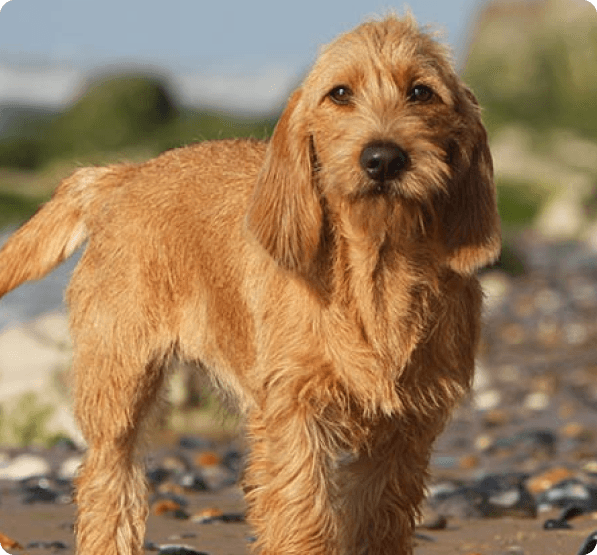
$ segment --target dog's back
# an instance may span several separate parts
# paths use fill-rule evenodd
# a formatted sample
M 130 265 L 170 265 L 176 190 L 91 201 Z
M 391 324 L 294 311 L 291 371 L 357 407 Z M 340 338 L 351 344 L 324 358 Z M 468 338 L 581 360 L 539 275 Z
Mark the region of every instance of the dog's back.
M 251 193 L 251 187 L 263 159 L 265 144 L 258 141 L 233 140 L 201 143 L 189 147 L 168 151 L 157 158 L 142 164 L 81 168 L 60 183 L 51 200 L 39 209 L 35 215 L 10 237 L 0 251 L 0 297 L 24 282 L 41 278 L 66 259 L 90 236 L 95 248 L 114 241 L 117 252 L 128 246 L 132 256 L 140 250 L 134 246 L 140 243 L 152 244 L 157 249 L 166 248 L 165 244 L 159 245 L 161 234 L 169 244 L 176 243 L 176 256 L 184 257 L 186 246 L 196 248 L 199 241 L 216 241 L 224 236 L 223 248 L 231 248 L 231 238 L 240 232 L 239 219 Z M 235 178 L 224 179 L 227 173 Z M 194 264 L 188 258 L 184 264 Z M 105 261 L 108 267 L 111 255 Z M 214 250 L 212 245 L 205 254 Z

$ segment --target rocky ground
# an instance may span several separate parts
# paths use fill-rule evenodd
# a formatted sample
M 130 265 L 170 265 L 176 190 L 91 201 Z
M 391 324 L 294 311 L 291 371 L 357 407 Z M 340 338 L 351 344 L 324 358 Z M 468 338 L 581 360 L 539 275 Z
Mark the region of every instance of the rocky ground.
M 474 393 L 461 405 L 437 445 L 433 458 L 429 494 L 417 533 L 416 555 L 585 555 L 594 549 L 589 536 L 597 527 L 597 256 L 578 242 L 554 247 L 534 240 L 520 243 L 527 272 L 516 278 L 499 271 L 488 272 L 483 279 L 488 298 L 485 330 Z M 148 477 L 153 487 L 146 550 L 164 554 L 242 555 L 247 552 L 253 535 L 244 520 L 243 496 L 236 485 L 244 452 L 241 441 L 213 442 L 198 436 L 169 436 L 150 452 Z M 7 552 L 36 554 L 73 553 L 72 528 L 74 509 L 71 503 L 72 477 L 81 456 L 79 448 L 65 440 L 50 450 L 0 448 L 0 543 Z

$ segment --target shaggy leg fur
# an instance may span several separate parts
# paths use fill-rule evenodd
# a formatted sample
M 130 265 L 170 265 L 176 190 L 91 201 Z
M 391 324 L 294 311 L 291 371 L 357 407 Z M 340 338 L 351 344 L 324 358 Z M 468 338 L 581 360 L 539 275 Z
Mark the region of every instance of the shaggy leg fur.
M 95 300 L 88 299 L 94 306 L 72 311 L 76 350 L 74 358 L 76 416 L 89 446 L 88 452 L 76 483 L 77 490 L 78 516 L 76 524 L 77 538 L 77 553 L 84 555 L 142 555 L 147 514 L 147 489 L 140 447 L 143 443 L 147 421 L 160 405 L 159 395 L 164 379 L 164 359 L 149 356 L 146 349 L 135 349 L 135 342 L 130 335 L 137 335 L 138 330 L 127 329 L 128 322 L 110 322 L 110 311 L 102 310 L 101 306 L 108 307 L 115 299 L 102 299 L 101 292 Z M 71 308 L 79 305 L 78 283 L 76 277 L 70 289 Z M 105 337 L 100 337 L 94 333 L 94 327 L 103 320 Z M 129 336 L 132 341 L 126 348 Z
M 289 414 L 285 426 L 271 426 L 258 415 L 253 416 L 250 428 L 252 443 L 251 457 L 246 478 L 249 508 L 248 518 L 255 528 L 258 540 L 254 548 L 255 552 L 264 555 L 298 555 L 308 553 L 312 555 L 335 555 L 340 553 L 337 548 L 338 527 L 336 511 L 332 505 L 333 486 L 330 482 L 329 456 L 325 452 L 325 443 L 317 434 L 317 424 L 304 415 Z M 301 522 L 301 526 L 288 526 L 293 522 Z
M 391 553 L 397 555 L 409 555 L 412 551 L 412 535 L 414 528 L 414 516 L 424 496 L 424 482 L 428 458 L 425 453 L 414 450 L 402 438 L 399 429 L 390 441 L 378 446 L 369 453 L 363 454 L 356 460 L 341 469 L 342 505 L 344 509 L 343 527 L 339 540 L 344 546 L 342 553 L 354 555 L 382 555 Z
M 83 363 L 84 356 L 79 355 L 76 367 L 78 400 L 77 405 L 77 417 L 90 447 L 77 482 L 77 501 L 79 509 L 76 526 L 78 553 L 89 555 L 140 555 L 143 551 L 147 507 L 145 474 L 138 449 L 140 428 L 158 394 L 161 383 L 161 369 L 138 366 L 135 373 L 129 365 L 125 373 L 118 362 L 107 356 L 102 367 L 105 383 L 98 380 Z

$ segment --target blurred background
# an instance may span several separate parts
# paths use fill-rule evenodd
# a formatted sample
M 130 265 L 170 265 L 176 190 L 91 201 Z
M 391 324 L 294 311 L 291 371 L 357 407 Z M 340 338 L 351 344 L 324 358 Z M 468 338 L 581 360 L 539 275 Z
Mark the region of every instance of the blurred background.
M 369 16 L 405 6 L 367 0 L 221 2 L 130 0 L 11 0 L 0 10 L 0 217 L 1 241 L 49 197 L 59 180 L 79 166 L 150 158 L 167 149 L 202 140 L 238 136 L 268 137 L 291 90 L 302 80 L 319 47 Z M 504 253 L 499 264 L 485 274 L 484 285 L 488 298 L 487 329 L 476 386 L 478 410 L 491 411 L 504 403 L 498 369 L 504 367 L 506 380 L 520 374 L 511 369 L 518 349 L 531 349 L 531 358 L 552 348 L 591 354 L 595 338 L 597 235 L 597 11 L 584 0 L 419 0 L 410 6 L 418 21 L 443 30 L 444 40 L 452 45 L 456 67 L 483 107 L 494 156 L 504 234 Z M 74 259 L 40 282 L 25 285 L 0 301 L 0 443 L 50 442 L 62 434 L 77 436 L 66 404 L 70 350 L 62 298 Z M 213 407 L 183 371 L 173 382 L 171 426 L 197 426 L 198 415 L 186 409 Z M 550 399 L 534 396 L 537 411 L 550 408 L 552 385 L 529 393 L 545 393 Z M 224 428 L 234 433 L 234 418 L 224 421 Z M 541 375 L 556 374 L 542 362 Z

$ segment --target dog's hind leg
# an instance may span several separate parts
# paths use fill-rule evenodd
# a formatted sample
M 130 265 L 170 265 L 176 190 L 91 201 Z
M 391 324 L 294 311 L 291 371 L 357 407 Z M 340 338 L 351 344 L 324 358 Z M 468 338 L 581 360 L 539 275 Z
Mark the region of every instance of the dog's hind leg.
M 147 490 L 144 467 L 141 461 L 144 425 L 160 392 L 165 370 L 153 361 L 134 367 L 124 367 L 114 358 L 98 349 L 94 357 L 97 361 L 103 353 L 105 359 L 98 367 L 87 366 L 89 360 L 85 353 L 80 353 L 75 361 L 77 401 L 76 413 L 84 435 L 90 445 L 76 483 L 78 511 L 76 527 L 77 551 L 80 555 L 138 555 L 142 553 L 147 513 Z
M 142 317 L 142 312 L 133 302 L 127 307 L 105 288 L 99 287 L 94 290 L 95 296 L 81 295 L 75 284 L 70 291 L 72 320 L 71 325 L 75 349 L 73 362 L 75 377 L 75 412 L 83 434 L 88 443 L 88 451 L 76 482 L 78 511 L 76 526 L 77 553 L 81 555 L 138 555 L 142 554 L 147 512 L 147 489 L 141 455 L 145 432 L 159 402 L 171 351 Z

